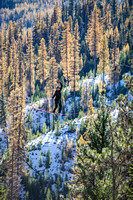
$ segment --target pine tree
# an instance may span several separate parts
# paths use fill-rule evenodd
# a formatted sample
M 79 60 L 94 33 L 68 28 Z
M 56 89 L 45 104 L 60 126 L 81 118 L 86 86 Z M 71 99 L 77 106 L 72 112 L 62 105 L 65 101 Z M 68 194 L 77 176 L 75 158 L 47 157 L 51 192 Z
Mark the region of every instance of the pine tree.
M 118 40 L 119 35 L 118 30 L 118 28 L 116 27 L 113 31 L 112 39 L 113 45 L 112 53 L 112 57 L 111 64 L 112 62 L 111 70 L 110 79 L 111 85 L 113 82 L 114 94 L 115 96 L 116 94 L 116 90 L 115 86 L 117 81 L 119 80 L 120 68 L 118 64 L 119 64 L 119 55 Z
M 61 128 L 59 119 L 57 119 L 55 131 L 55 135 L 58 136 L 61 134 Z
M 106 35 L 104 34 L 102 37 L 101 41 L 100 50 L 100 61 L 98 66 L 99 70 L 102 70 L 103 74 L 103 84 L 105 82 L 104 78 L 106 70 L 107 71 L 108 71 L 109 55 L 108 43 Z
M 65 8 L 64 1 L 62 0 L 62 6 L 61 11 L 62 21 L 64 24 L 65 19 L 66 21 L 65 12 Z
M 100 11 L 97 7 L 96 3 L 95 3 L 93 11 L 91 15 L 91 20 L 90 24 L 88 24 L 87 36 L 86 37 L 86 42 L 89 43 L 90 55 L 93 56 L 94 60 L 94 77 L 96 77 L 97 67 L 96 61 L 99 56 L 100 48 L 101 35 L 102 31 L 101 15 Z
M 7 26 L 4 22 L 3 33 L 2 31 L 3 41 L 3 49 L 5 50 L 6 49 L 7 35 Z
M 20 186 L 20 174 L 21 176 L 24 168 L 23 157 L 24 159 L 24 143 L 25 135 L 24 116 L 25 116 L 23 110 L 25 106 L 22 102 L 23 102 L 23 97 L 21 92 L 21 88 L 17 87 L 16 89 L 11 92 L 8 105 L 7 107 L 8 113 L 8 117 L 7 124 L 8 122 L 9 147 L 9 152 L 10 158 L 8 163 L 7 168 L 6 178 L 8 186 L 8 196 L 7 194 L 8 199 L 18 199 Z M 12 104 L 12 100 L 16 102 L 16 104 Z
M 19 83 L 19 69 L 18 56 L 16 52 L 17 49 L 15 40 L 13 38 L 13 42 L 11 46 L 11 61 L 10 65 L 11 75 L 11 86 L 10 90 L 14 89 L 12 90 L 14 90 L 18 87 Z
M 9 21 L 8 30 L 7 38 L 9 42 L 10 45 L 13 41 L 14 35 L 13 37 L 13 32 L 12 21 Z
M 77 19 L 75 24 L 74 31 L 74 35 L 75 39 L 79 42 L 80 38 L 79 33 L 79 28 L 78 21 Z
M 49 68 L 49 75 L 47 83 L 47 87 L 49 91 L 50 90 L 52 96 L 54 93 L 54 91 L 57 83 L 58 77 L 58 70 L 56 61 L 54 57 L 52 57 L 49 62 L 50 63 Z M 54 128 L 54 115 L 53 117 L 53 130 Z M 53 108 L 53 101 L 52 103 L 52 110 Z
M 22 17 L 19 21 L 19 25 L 18 34 L 20 39 L 22 40 L 23 32 L 23 21 Z
M 45 134 L 47 130 L 47 128 L 46 123 L 43 124 L 42 133 Z
M 0 100 L 0 125 L 3 129 L 6 125 L 6 114 L 7 116 L 6 111 L 6 101 L 4 101 L 5 98 L 4 93 L 2 90 L 1 99 L 2 99 L 4 100 Z
M 41 81 L 40 82 L 42 85 L 42 89 L 44 89 L 44 81 L 47 79 L 48 75 L 48 69 L 47 65 L 48 65 L 47 57 L 47 53 L 45 43 L 44 37 L 43 39 L 42 37 L 41 42 L 39 49 L 39 54 L 38 63 L 37 78 L 37 79 Z
M 50 149 L 49 149 L 46 156 L 46 168 L 49 168 L 51 164 L 51 154 Z
M 50 111 L 50 92 L 46 84 L 46 100 L 45 107 L 46 105 L 45 109 L 48 111 Z M 46 113 L 46 123 L 49 128 L 50 128 L 50 114 L 48 113 Z
M 23 52 L 23 48 L 22 41 L 19 35 L 18 43 L 17 43 L 18 57 L 19 72 L 19 85 L 20 87 L 24 85 L 22 84 L 25 84 L 25 77 L 24 79 L 25 71 L 24 65 Z
M 26 55 L 27 47 L 27 33 L 25 31 L 23 34 L 23 51 Z
M 70 0 L 69 3 L 69 14 L 72 18 L 73 20 L 73 16 L 74 6 L 74 0 Z
M 10 92 L 11 77 L 11 67 L 10 69 L 11 63 L 11 59 L 12 51 L 11 46 L 8 39 L 7 39 L 6 43 L 5 56 L 5 62 L 4 60 L 5 64 L 5 73 L 6 71 L 5 75 L 4 80 L 5 78 L 5 91 L 4 92 L 6 97 L 8 97 L 10 93 L 9 90 Z
M 56 2 L 54 9 L 54 23 L 58 23 L 59 21 L 59 14 L 60 10 L 59 9 L 58 2 Z
M 51 40 L 51 39 L 50 37 L 49 42 L 48 55 L 50 59 L 52 58 L 54 54 L 53 49 L 53 44 Z
M 16 41 L 18 38 L 18 32 L 17 23 L 15 22 L 13 22 L 13 36 Z
M 60 186 L 60 182 L 59 175 L 57 178 L 56 185 L 58 191 L 59 193 Z
M 118 10 L 119 12 L 118 8 L 119 10 L 118 0 L 111 0 L 111 4 L 112 18 L 112 23 L 114 21 L 116 23 L 118 19 Z
M 59 27 L 58 23 L 55 23 L 51 28 L 50 42 L 52 43 L 52 44 L 53 45 L 49 48 L 53 48 L 50 50 L 52 50 L 51 52 L 52 56 L 54 56 L 56 60 L 57 63 L 60 63 L 61 59 L 61 54 L 60 39 L 59 41 L 60 37 Z M 49 46 L 50 45 L 51 45 L 50 43 Z
M 74 39 L 73 44 L 73 48 L 72 59 L 70 73 L 70 83 L 69 83 L 71 87 L 71 89 L 74 93 L 74 114 L 75 112 L 75 105 L 76 107 L 75 102 L 75 94 L 76 96 L 75 92 L 79 89 L 78 85 L 77 80 L 79 80 L 80 76 L 78 75 L 80 71 L 79 62 L 80 64 L 79 55 L 79 45 L 78 40 Z
M 49 187 L 46 195 L 46 200 L 51 200 L 51 193 Z
M 81 98 L 81 105 L 84 111 L 86 112 L 88 108 L 88 103 L 90 98 L 91 86 L 90 88 L 89 84 L 87 80 L 88 78 L 86 75 L 85 80 L 85 81 L 83 85 L 82 84 Z
M 62 60 L 63 70 L 63 74 L 67 82 L 67 86 L 68 85 L 70 76 L 70 67 L 71 63 L 72 49 L 71 47 L 72 43 L 72 37 L 70 32 L 69 31 L 69 23 L 67 22 L 64 23 L 65 29 L 62 34 L 63 35 L 62 38 L 63 36 L 62 45 Z
M 62 160 L 65 161 L 65 156 L 66 158 L 65 151 L 64 147 L 63 146 L 62 153 Z
M 32 94 L 34 94 L 35 87 L 34 82 L 34 78 L 35 74 L 34 69 L 35 71 L 34 62 L 34 57 L 33 48 L 32 35 L 30 30 L 28 33 L 28 42 L 27 57 L 27 69 L 26 67 L 27 74 L 28 90 L 28 95 L 31 97 Z
M 105 6 L 106 11 L 105 9 L 105 28 L 109 30 L 110 30 L 111 26 L 112 26 L 111 19 L 111 7 L 109 3 L 106 8 Z
M 42 167 L 42 156 L 40 154 L 39 161 L 39 167 Z
M 47 85 L 49 89 L 50 87 L 51 91 L 50 89 L 51 93 L 52 94 L 53 94 L 55 89 L 58 77 L 58 70 L 56 61 L 54 57 L 50 59 L 49 64 L 49 73 Z
M 130 21 L 130 28 L 129 33 L 130 43 L 129 41 L 130 49 L 132 49 L 133 47 L 133 39 L 132 41 L 133 33 L 133 10 L 132 8 L 131 10 L 129 19 Z M 133 4 L 132 7 L 133 8 Z
M 5 74 L 5 70 L 4 59 L 3 44 L 3 40 L 1 32 L 0 34 L 0 97 L 2 94 L 2 90 L 4 93 L 4 83 L 5 79 L 4 81 Z
M 72 17 L 70 15 L 68 18 L 69 26 L 69 30 L 72 35 L 73 33 L 73 24 Z

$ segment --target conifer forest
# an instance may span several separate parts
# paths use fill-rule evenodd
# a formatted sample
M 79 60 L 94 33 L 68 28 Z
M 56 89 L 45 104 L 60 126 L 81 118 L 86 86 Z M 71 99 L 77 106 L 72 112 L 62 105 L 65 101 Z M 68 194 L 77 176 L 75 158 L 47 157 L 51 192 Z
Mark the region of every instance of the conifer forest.
M 133 0 L 0 0 L 0 200 L 133 200 Z

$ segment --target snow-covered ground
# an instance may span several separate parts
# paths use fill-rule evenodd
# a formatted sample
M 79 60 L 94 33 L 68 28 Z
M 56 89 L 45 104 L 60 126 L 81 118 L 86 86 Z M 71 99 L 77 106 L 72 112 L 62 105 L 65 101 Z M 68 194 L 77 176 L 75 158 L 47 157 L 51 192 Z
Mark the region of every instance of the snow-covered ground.
M 60 174 L 64 181 L 67 173 L 68 178 L 71 179 L 71 169 L 74 164 L 74 156 L 76 153 L 76 141 L 77 135 L 76 131 L 72 133 L 69 132 L 69 125 L 65 125 L 65 126 L 61 128 L 61 134 L 62 135 L 58 136 L 55 135 L 55 131 L 51 131 L 29 142 L 26 147 L 28 147 L 32 149 L 33 146 L 37 148 L 37 150 L 35 150 L 29 151 L 29 157 L 32 163 L 32 167 L 36 170 L 43 173 L 47 173 L 50 175 L 48 176 L 53 176 L 55 174 Z M 73 145 L 72 150 L 72 158 L 67 158 L 65 163 L 64 164 L 64 168 L 62 168 L 63 163 L 62 158 L 62 149 L 67 147 L 68 143 L 70 143 L 71 141 Z M 45 156 L 43 155 L 45 151 L 45 155 L 47 154 L 47 153 L 49 149 L 51 153 L 51 163 L 50 168 L 46 169 L 45 164 L 46 156 Z M 85 120 L 86 116 L 82 118 L 74 120 L 75 122 L 76 127 L 78 127 L 79 129 L 82 120 Z M 40 167 L 39 166 L 39 162 L 41 156 L 42 164 L 44 166 Z M 34 170 L 31 170 L 31 172 L 34 176 Z

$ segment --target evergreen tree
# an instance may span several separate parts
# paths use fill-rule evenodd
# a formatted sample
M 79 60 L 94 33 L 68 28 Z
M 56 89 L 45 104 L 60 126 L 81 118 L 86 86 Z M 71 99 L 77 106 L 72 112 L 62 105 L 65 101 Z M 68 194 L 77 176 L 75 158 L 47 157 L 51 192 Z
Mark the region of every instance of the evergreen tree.
M 15 22 L 13 22 L 13 36 L 16 41 L 18 38 L 18 32 L 17 23 Z
M 74 0 L 70 0 L 69 3 L 69 14 L 72 18 L 73 19 L 74 6 Z
M 61 134 L 61 128 L 59 119 L 57 119 L 55 131 L 55 135 L 58 136 Z
M 64 23 L 65 29 L 62 34 L 63 35 L 62 46 L 62 60 L 63 70 L 63 74 L 67 82 L 67 86 L 68 85 L 70 76 L 70 68 L 71 64 L 72 50 L 71 45 L 72 47 L 72 37 L 70 32 L 69 31 L 69 23 L 67 22 Z
M 70 15 L 68 18 L 69 26 L 69 30 L 72 35 L 73 33 L 73 24 L 72 17 Z
M 10 158 L 8 162 L 6 174 L 6 179 L 8 186 L 8 193 L 7 198 L 10 199 L 18 199 L 20 186 L 20 176 L 24 170 L 24 165 L 23 161 L 24 153 L 24 143 L 25 133 L 24 118 L 25 116 L 23 110 L 24 109 L 23 104 L 23 97 L 21 91 L 21 89 L 17 87 L 16 90 L 13 90 L 10 95 L 9 102 L 7 107 L 8 111 L 8 117 L 7 124 L 8 122 L 9 144 L 9 152 Z M 16 104 L 12 104 L 12 100 L 16 102 Z
M 57 178 L 56 185 L 58 191 L 59 193 L 60 186 L 60 182 L 59 175 Z
M 108 30 L 110 30 L 112 25 L 111 20 L 111 7 L 109 3 L 108 5 L 105 5 L 104 8 L 104 12 L 105 12 L 104 16 L 105 14 L 104 19 L 105 29 Z
M 46 196 L 46 200 L 52 200 L 50 189 L 48 187 L 48 190 Z
M 7 26 L 4 22 L 3 33 L 2 31 L 3 41 L 3 49 L 5 50 L 6 49 L 7 37 Z
M 49 75 L 47 83 L 47 87 L 50 91 L 52 96 L 54 93 L 54 92 L 56 85 L 58 77 L 58 70 L 56 61 L 54 57 L 52 57 L 49 62 L 50 63 L 49 70 Z M 54 127 L 54 115 L 53 117 L 53 129 Z M 53 108 L 53 101 L 52 103 L 52 110 Z
M 27 74 L 28 90 L 28 94 L 31 98 L 32 93 L 33 95 L 34 93 L 35 88 L 34 81 L 35 74 L 34 69 L 35 71 L 34 63 L 34 59 L 33 46 L 32 35 L 30 30 L 28 33 L 28 42 L 27 57 L 27 61 L 26 65 L 27 63 L 26 67 L 27 66 L 26 70 Z
M 3 92 L 2 90 L 1 99 L 2 99 L 4 100 L 0 100 L 0 124 L 3 129 L 6 125 L 6 115 L 7 117 L 6 110 L 6 102 L 4 101 L 5 97 Z
M 62 5 L 61 12 L 62 20 L 63 24 L 66 19 L 65 12 L 65 8 L 64 1 L 62 0 Z
M 51 38 L 50 36 L 51 41 L 50 41 L 52 44 L 53 45 L 49 48 L 53 48 L 51 50 L 51 56 L 54 56 L 56 60 L 57 63 L 60 63 L 61 59 L 61 50 L 59 37 L 60 37 L 59 27 L 58 23 L 55 23 L 51 28 Z M 49 45 L 51 45 L 50 43 Z
M 39 53 L 38 64 L 37 76 L 37 79 L 41 81 L 40 82 L 42 85 L 42 89 L 44 89 L 44 83 L 48 76 L 48 69 L 47 65 L 48 65 L 47 57 L 47 53 L 45 43 L 44 37 L 43 39 L 42 37 L 41 42 L 39 49 Z
M 69 83 L 71 87 L 71 89 L 74 93 L 74 112 L 75 114 L 75 109 L 76 105 L 75 100 L 76 96 L 75 92 L 79 89 L 78 86 L 77 80 L 81 77 L 78 75 L 80 71 L 79 64 L 79 44 L 77 40 L 75 39 L 74 38 L 73 45 L 73 52 L 72 59 L 73 57 L 70 73 L 70 83 Z
M 43 124 L 42 133 L 45 134 L 47 130 L 47 128 L 46 123 Z
M 65 151 L 64 147 L 63 146 L 62 153 L 62 160 L 65 161 L 65 156 L 66 158 Z
M 22 40 L 23 34 L 23 19 L 21 17 L 19 21 L 19 25 L 18 34 L 20 39 Z
M 118 28 L 116 27 L 113 31 L 112 39 L 113 45 L 112 53 L 112 57 L 111 64 L 112 62 L 111 70 L 110 79 L 111 85 L 113 82 L 114 95 L 116 95 L 116 89 L 115 87 L 116 83 L 119 79 L 120 70 L 119 63 L 119 55 L 118 40 L 119 33 L 118 32 Z
M 82 89 L 81 94 L 81 105 L 84 111 L 86 112 L 88 108 L 88 104 L 90 97 L 91 87 L 90 87 L 87 79 L 88 79 L 87 75 L 85 78 L 85 81 L 83 85 L 82 84 L 82 88 L 81 91 Z
M 19 66 L 18 59 L 18 55 L 16 51 L 17 51 L 17 48 L 15 40 L 13 38 L 13 42 L 11 46 L 11 51 L 12 49 L 11 54 L 11 61 L 10 65 L 11 77 L 11 86 L 10 90 L 14 89 L 12 90 L 14 90 L 18 87 L 19 83 Z
M 54 9 L 54 23 L 58 23 L 59 21 L 59 9 L 58 2 L 56 2 Z
M 97 7 L 96 3 L 95 3 L 93 11 L 91 15 L 91 21 L 89 25 L 88 24 L 88 29 L 86 38 L 86 42 L 89 43 L 90 55 L 93 56 L 94 60 L 94 77 L 96 77 L 97 67 L 96 61 L 99 56 L 100 49 L 100 45 L 102 29 L 101 16 L 99 15 L 101 15 L 100 11 Z
M 25 71 L 24 65 L 23 52 L 23 48 L 22 39 L 19 37 L 17 45 L 18 57 L 19 72 L 19 85 L 20 87 L 24 85 L 25 83 L 25 77 L 24 79 Z
M 103 85 L 105 81 L 104 79 L 105 73 L 107 70 L 108 72 L 108 68 L 109 56 L 109 52 L 107 38 L 105 34 L 104 34 L 101 40 L 101 43 L 100 48 L 101 46 L 100 51 L 100 61 L 98 66 L 99 70 L 102 70 L 103 74 Z
M 13 41 L 14 35 L 13 37 L 13 32 L 12 21 L 9 21 L 8 30 L 7 38 L 8 38 L 9 43 L 10 45 Z
M 42 167 L 42 156 L 40 154 L 39 161 L 39 167 Z
M 5 74 L 5 70 L 4 59 L 3 44 L 3 40 L 1 32 L 0 34 L 0 95 L 2 95 L 2 90 L 4 93 L 4 85 L 5 79 L 4 81 Z
M 118 4 L 118 0 L 111 0 L 111 5 L 112 17 L 112 21 L 114 21 L 116 23 L 118 19 L 118 13 L 119 9 L 118 11 L 119 7 Z
M 46 168 L 49 168 L 51 164 L 51 154 L 50 149 L 49 149 L 46 155 Z

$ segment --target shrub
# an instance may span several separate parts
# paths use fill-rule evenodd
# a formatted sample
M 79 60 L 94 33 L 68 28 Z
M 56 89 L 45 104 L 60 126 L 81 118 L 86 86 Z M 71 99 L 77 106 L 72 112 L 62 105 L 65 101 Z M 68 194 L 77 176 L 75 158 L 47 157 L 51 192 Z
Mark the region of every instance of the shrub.
M 81 109 L 78 116 L 79 119 L 85 116 L 85 114 Z
M 58 136 L 62 135 L 61 134 L 61 126 L 59 120 L 60 119 L 57 119 L 55 131 L 55 135 Z
M 69 124 L 69 132 L 73 133 L 74 132 L 76 131 L 76 127 L 75 122 L 71 120 Z
M 30 148 L 30 151 L 35 150 L 37 150 L 37 147 L 35 145 L 31 145 L 33 146 Z

